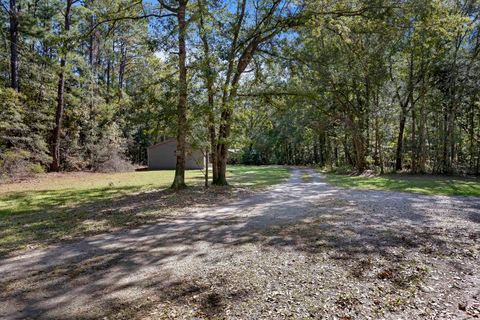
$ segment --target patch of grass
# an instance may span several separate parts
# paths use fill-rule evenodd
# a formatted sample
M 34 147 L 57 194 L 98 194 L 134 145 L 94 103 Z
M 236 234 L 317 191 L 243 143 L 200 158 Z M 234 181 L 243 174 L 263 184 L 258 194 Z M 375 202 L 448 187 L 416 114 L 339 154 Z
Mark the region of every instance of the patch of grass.
M 401 191 L 437 195 L 451 195 L 474 196 L 480 196 L 480 180 L 477 178 L 468 178 L 444 176 L 432 175 L 421 175 L 393 174 L 378 176 L 355 176 L 327 173 L 323 173 L 329 183 L 338 186 L 352 188 L 368 189 Z
M 285 180 L 290 176 L 290 172 L 288 168 L 280 166 L 249 166 L 237 165 L 227 167 L 227 175 L 229 183 L 234 186 L 254 188 L 258 188 L 265 187 L 283 182 Z
M 174 170 L 166 171 L 150 171 L 104 174 L 88 173 L 42 177 L 37 183 L 22 183 L 2 186 L 5 188 L 9 187 L 15 191 L 0 191 L 0 217 L 13 214 L 28 213 L 35 211 L 74 206 L 84 203 L 106 200 L 137 192 L 168 188 L 173 180 Z M 202 173 L 196 170 L 186 172 L 186 182 L 197 186 L 197 178 L 202 178 Z
M 72 238 L 84 235 L 111 231 L 115 229 L 149 222 L 156 219 L 164 212 L 178 206 L 194 205 L 198 200 L 195 196 L 203 196 L 199 191 L 204 182 L 202 172 L 198 170 L 186 171 L 186 184 L 198 187 L 178 194 L 166 190 L 173 180 L 174 170 L 166 171 L 149 171 L 106 174 L 88 173 L 50 174 L 40 177 L 35 181 L 0 185 L 0 254 L 28 246 L 41 244 L 46 242 Z M 257 167 L 241 166 L 229 166 L 227 175 L 230 183 L 235 186 L 258 188 L 278 183 L 289 176 L 288 168 L 272 166 Z
M 55 176 L 49 177 L 48 175 L 35 183 L 19 183 L 0 186 L 0 217 L 13 214 L 26 213 L 54 208 L 74 206 L 79 204 L 110 199 L 137 192 L 169 188 L 174 176 L 174 170 L 165 170 L 163 171 L 147 171 L 106 174 L 87 173 Z M 289 177 L 289 172 L 287 168 L 276 166 L 229 166 L 227 172 L 228 182 L 234 186 L 257 188 L 269 186 L 280 182 Z M 201 186 L 204 182 L 203 172 L 199 170 L 187 170 L 186 175 L 186 183 L 191 186 Z

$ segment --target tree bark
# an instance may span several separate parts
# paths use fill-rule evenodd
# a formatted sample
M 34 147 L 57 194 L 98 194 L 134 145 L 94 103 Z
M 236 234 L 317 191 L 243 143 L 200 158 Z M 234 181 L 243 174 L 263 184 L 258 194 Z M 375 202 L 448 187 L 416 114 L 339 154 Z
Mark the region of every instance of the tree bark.
M 176 163 L 175 176 L 171 188 L 174 189 L 186 188 L 185 179 L 185 165 L 186 143 L 187 121 L 187 78 L 186 55 L 186 43 L 185 39 L 186 35 L 186 12 L 187 0 L 180 0 L 176 13 L 178 24 L 178 36 L 179 58 L 178 67 L 179 65 L 179 92 L 177 110 L 177 136 Z
M 228 154 L 229 138 L 231 129 L 234 100 L 237 96 L 238 84 L 243 73 L 251 61 L 255 52 L 260 44 L 274 36 L 275 32 L 263 37 L 259 36 L 255 37 L 247 46 L 240 57 L 238 61 L 234 75 L 230 84 L 230 88 L 222 100 L 222 104 L 221 123 L 218 135 L 217 154 L 218 178 L 214 183 L 218 185 L 228 185 L 226 177 L 226 169 Z
M 204 12 L 204 2 L 199 1 L 200 10 L 201 12 L 199 22 L 200 37 L 202 41 L 205 58 L 205 67 L 206 69 L 204 73 L 205 82 L 207 90 L 208 102 L 207 118 L 208 126 L 208 131 L 210 143 L 210 148 L 211 152 L 210 157 L 210 161 L 212 164 L 212 181 L 216 181 L 218 179 L 217 160 L 217 141 L 214 112 L 215 111 L 214 100 L 215 92 L 214 88 L 215 72 L 211 64 L 210 47 L 205 29 L 203 16 Z
M 9 11 L 10 9 L 9 20 L 10 54 L 10 68 L 11 86 L 14 90 L 19 91 L 19 87 L 18 72 L 19 68 L 18 49 L 18 37 L 19 33 L 18 28 L 18 10 L 16 0 L 10 0 L 10 4 Z
M 127 60 L 127 46 L 123 41 L 120 48 L 121 52 L 121 54 L 119 68 L 119 89 L 122 90 L 123 90 L 124 86 L 124 79 L 125 71 Z
M 416 122 L 417 120 L 416 111 L 412 106 L 411 111 L 411 170 L 413 173 L 417 173 L 418 169 L 417 165 L 418 163 L 418 156 L 417 143 Z
M 353 116 L 349 113 L 346 118 L 347 122 L 347 126 L 348 126 L 352 134 L 352 140 L 354 148 L 355 156 L 355 166 L 358 172 L 361 173 L 367 168 L 365 156 L 365 143 L 364 138 L 361 133 L 357 123 L 354 120 Z
M 418 132 L 417 156 L 418 162 L 418 172 L 422 173 L 426 173 L 426 161 L 425 138 L 425 134 L 427 123 L 427 117 L 425 107 L 423 102 L 420 107 L 420 120 Z
M 404 132 L 406 120 L 406 114 L 405 116 L 406 111 L 404 106 L 401 106 L 399 129 L 397 140 L 396 153 L 396 157 L 395 170 L 397 171 L 401 171 L 402 169 L 402 154 L 403 146 Z
M 375 132 L 375 136 L 374 153 L 373 160 L 374 158 L 374 165 L 378 167 L 380 165 L 379 152 L 380 140 L 379 123 L 378 116 L 376 113 L 374 119 Z
M 214 115 L 213 89 L 211 93 L 209 89 L 208 97 L 210 110 L 209 109 L 208 120 L 209 124 L 208 128 L 209 132 L 210 144 L 211 152 L 210 156 L 212 165 L 212 181 L 218 180 L 217 154 L 216 149 L 217 151 L 217 140 Z
M 232 96 L 230 92 L 232 90 L 231 83 L 231 78 L 234 71 L 235 59 L 235 51 L 237 48 L 240 31 L 245 16 L 246 8 L 246 0 L 242 0 L 238 14 L 237 20 L 234 26 L 233 37 L 228 58 L 228 64 L 223 90 L 221 105 L 221 115 L 220 126 L 218 132 L 218 141 L 216 145 L 216 154 L 217 178 L 213 180 L 213 184 L 218 185 L 228 185 L 226 178 L 226 165 L 228 153 L 227 139 L 229 135 L 230 110 L 227 109 L 234 106 L 231 105 L 231 100 Z
M 67 45 L 64 41 L 62 56 L 60 62 L 60 69 L 58 81 L 57 92 L 57 105 L 55 121 L 55 126 L 53 131 L 52 148 L 52 162 L 50 167 L 51 171 L 60 171 L 60 143 L 62 126 L 64 110 L 64 101 L 65 79 L 65 73 L 67 50 Z M 71 20 L 71 11 L 73 0 L 67 0 L 65 12 L 64 28 L 65 34 L 70 30 Z

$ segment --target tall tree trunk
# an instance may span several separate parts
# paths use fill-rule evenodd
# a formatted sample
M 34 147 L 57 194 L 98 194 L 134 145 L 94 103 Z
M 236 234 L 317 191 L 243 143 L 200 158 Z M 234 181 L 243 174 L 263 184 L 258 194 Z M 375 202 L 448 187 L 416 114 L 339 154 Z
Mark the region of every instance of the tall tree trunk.
M 406 110 L 405 106 L 402 105 L 400 115 L 399 130 L 397 139 L 396 154 L 395 170 L 397 171 L 401 171 L 402 169 L 402 158 L 403 146 L 404 132 L 406 120 Z
M 55 122 L 55 126 L 53 131 L 52 146 L 52 156 L 51 171 L 59 171 L 60 167 L 60 143 L 62 126 L 64 110 L 64 101 L 65 79 L 65 73 L 67 50 L 67 43 L 63 42 L 63 52 L 61 53 L 60 68 L 57 90 L 57 105 Z M 73 0 L 67 0 L 65 12 L 64 29 L 66 35 L 70 29 L 71 21 L 71 11 Z
M 259 44 L 271 38 L 275 34 L 272 34 L 263 38 L 257 37 L 250 42 L 242 53 L 238 61 L 234 75 L 230 84 L 228 92 L 222 100 L 222 104 L 221 123 L 218 135 L 219 142 L 217 145 L 218 160 L 217 158 L 218 170 L 218 178 L 215 184 L 220 185 L 228 185 L 226 177 L 226 171 L 228 152 L 229 140 L 231 128 L 234 103 L 234 100 L 237 95 L 238 86 L 241 76 L 252 59 L 254 54 L 257 49 Z
M 318 140 L 320 139 L 315 139 L 313 146 L 313 163 L 315 164 L 319 164 L 320 162 L 319 149 Z
M 94 55 L 95 49 L 95 31 L 92 31 L 89 38 L 89 63 L 92 70 L 93 72 L 94 67 L 95 53 Z M 93 29 L 95 24 L 95 18 L 93 14 L 90 17 L 90 28 Z
M 370 114 L 371 104 L 371 96 L 370 79 L 366 76 L 365 83 L 365 107 L 363 111 L 364 126 L 363 128 L 366 133 L 365 144 L 365 150 L 366 154 L 370 154 L 370 120 L 371 112 Z
M 211 153 L 210 156 L 210 161 L 212 164 L 212 181 L 216 181 L 218 179 L 217 154 L 217 141 L 214 112 L 215 111 L 214 100 L 215 92 L 214 88 L 215 72 L 211 64 L 210 48 L 204 24 L 203 16 L 205 7 L 203 2 L 199 0 L 199 8 L 201 12 L 199 22 L 199 29 L 200 37 L 202 41 L 205 58 L 205 68 L 206 68 L 204 76 L 207 90 L 208 102 L 207 119 Z
M 171 188 L 174 189 L 186 188 L 185 179 L 185 166 L 186 144 L 187 120 L 187 78 L 186 55 L 186 45 L 185 41 L 186 33 L 186 12 L 187 0 L 180 0 L 179 3 L 176 14 L 178 23 L 178 36 L 179 58 L 178 67 L 179 65 L 179 92 L 177 110 L 177 135 L 176 140 L 177 144 L 176 155 L 176 163 L 175 176 Z
M 110 55 L 108 55 L 107 60 L 106 79 L 106 102 L 109 103 L 110 101 L 110 96 L 111 78 L 111 59 Z
M 378 167 L 380 165 L 379 154 L 380 139 L 379 124 L 378 116 L 376 113 L 374 119 L 375 135 L 374 154 L 373 158 L 374 160 L 374 165 Z
M 123 41 L 121 44 L 121 54 L 119 68 L 119 89 L 122 90 L 124 86 L 124 81 L 125 71 L 127 60 L 127 47 L 125 43 Z
M 418 163 L 418 172 L 422 173 L 426 173 L 426 157 L 427 157 L 425 148 L 426 132 L 425 134 L 427 123 L 427 117 L 425 107 L 423 102 L 420 107 L 420 119 L 418 133 L 417 155 Z
M 413 173 L 417 173 L 418 167 L 417 168 L 418 160 L 417 140 L 416 117 L 416 111 L 412 106 L 411 111 L 411 116 L 412 120 L 411 125 L 411 170 Z
M 209 89 L 208 96 L 208 101 L 210 110 L 208 116 L 209 127 L 208 125 L 210 144 L 211 152 L 210 156 L 210 160 L 212 164 L 212 181 L 218 180 L 217 154 L 216 149 L 217 151 L 217 139 L 215 126 L 214 111 L 214 94 L 213 89 Z
M 223 88 L 221 107 L 221 113 L 220 128 L 219 126 L 216 148 L 216 153 L 217 179 L 214 179 L 213 184 L 220 185 L 227 185 L 226 174 L 226 165 L 228 153 L 227 140 L 229 135 L 230 119 L 231 111 L 228 109 L 233 106 L 232 96 L 230 91 L 232 90 L 231 82 L 231 78 L 234 71 L 235 55 L 237 48 L 240 31 L 245 16 L 247 0 L 242 0 L 234 28 L 233 38 L 228 57 L 228 65 Z
M 469 127 L 468 131 L 469 141 L 469 170 L 470 172 L 474 172 L 475 149 L 475 141 L 474 137 L 475 131 L 475 105 L 473 101 L 476 101 L 473 97 L 470 102 L 469 119 Z
M 217 178 L 214 182 L 214 184 L 219 185 L 228 185 L 226 177 L 226 171 L 228 152 L 228 147 L 227 140 L 230 134 L 230 117 L 231 111 L 227 110 L 221 113 L 222 124 L 220 125 L 220 129 L 218 134 L 219 140 L 217 147 Z M 228 120 L 228 123 L 224 122 Z
M 365 156 L 365 141 L 360 129 L 358 123 L 356 123 L 352 114 L 348 114 L 346 118 L 347 125 L 351 131 L 352 137 L 352 141 L 354 149 L 355 157 L 355 166 L 358 172 L 361 173 L 367 168 Z
M 339 168 L 339 158 L 338 145 L 338 141 L 336 137 L 335 136 L 334 147 L 334 161 L 335 167 Z
M 11 86 L 14 90 L 19 91 L 18 68 L 19 70 L 18 47 L 18 37 L 19 33 L 18 28 L 18 10 L 16 0 L 10 0 L 10 4 L 9 11 L 10 9 L 9 20 L 10 54 L 10 68 Z

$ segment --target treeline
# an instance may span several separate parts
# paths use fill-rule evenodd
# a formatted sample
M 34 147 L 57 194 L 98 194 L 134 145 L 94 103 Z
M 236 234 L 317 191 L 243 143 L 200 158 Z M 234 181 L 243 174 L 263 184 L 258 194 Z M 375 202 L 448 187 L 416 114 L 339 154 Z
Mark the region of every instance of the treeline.
M 352 168 L 359 172 L 371 168 L 382 172 L 405 170 L 416 173 L 457 173 L 480 174 L 480 68 L 479 1 L 412 1 L 387 3 L 378 1 L 371 7 L 363 6 L 347 15 L 335 17 L 313 17 L 299 35 L 297 45 L 271 53 L 283 62 L 283 80 L 257 91 L 253 96 L 259 97 L 256 108 L 245 121 L 247 144 L 236 160 L 249 163 L 316 164 L 323 166 Z M 260 103 L 269 104 L 274 108 L 263 109 L 264 120 L 260 121 L 257 111 Z M 271 76 L 281 74 L 276 66 L 271 68 Z
M 254 1 L 188 0 L 168 1 L 86 0 L 1 0 L 0 103 L 0 174 L 4 178 L 45 171 L 82 170 L 127 170 L 131 163 L 145 164 L 147 147 L 167 137 L 177 137 L 177 166 L 174 187 L 184 187 L 184 163 L 186 142 L 208 151 L 213 167 L 213 183 L 225 185 L 227 160 L 249 163 L 314 164 L 338 167 L 347 166 L 362 171 L 369 169 L 445 173 L 480 173 L 479 46 L 479 1 L 395 0 L 309 1 L 263 0 Z
M 177 167 L 173 188 L 184 188 L 184 169 L 186 141 L 209 151 L 213 165 L 213 183 L 226 184 L 226 165 L 238 95 L 243 77 L 262 47 L 271 44 L 276 37 L 303 23 L 302 4 L 280 1 L 187 1 L 67 0 L 40 1 L 30 0 L 13 0 L 8 3 L 2 2 L 1 14 L 3 47 L 1 69 L 2 94 L 7 98 L 2 101 L 0 144 L 2 160 L 1 167 L 4 175 L 13 176 L 24 171 L 94 170 L 117 169 L 126 166 L 126 159 L 136 163 L 145 163 L 146 147 L 165 137 L 177 136 Z
M 1 27 L 0 76 L 0 174 L 3 178 L 23 176 L 33 172 L 53 171 L 94 170 L 106 171 L 130 169 L 131 162 L 140 163 L 144 161 L 146 147 L 157 140 L 160 134 L 172 134 L 174 129 L 164 124 L 172 121 L 175 98 L 176 82 L 171 75 L 176 72 L 171 63 L 163 63 L 156 55 L 159 38 L 153 39 L 149 29 L 152 25 L 145 15 L 141 2 L 124 1 L 66 0 L 41 1 L 35 0 L 12 0 L 8 2 L 2 0 L 0 15 Z

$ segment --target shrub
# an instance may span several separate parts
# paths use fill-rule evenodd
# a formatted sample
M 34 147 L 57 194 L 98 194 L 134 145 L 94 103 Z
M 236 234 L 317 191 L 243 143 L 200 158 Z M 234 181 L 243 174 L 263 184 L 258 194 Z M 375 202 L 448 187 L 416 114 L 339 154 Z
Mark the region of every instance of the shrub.
M 11 89 L 4 89 L 0 88 L 0 178 L 3 180 L 13 180 L 30 176 L 36 173 L 44 172 L 44 167 L 49 161 L 47 145 L 41 134 L 46 130 L 43 125 L 41 117 L 38 116 L 35 105 L 30 105 L 25 102 L 26 98 L 21 94 Z
M 18 149 L 9 149 L 0 154 L 0 178 L 5 181 L 14 180 L 30 177 L 35 174 L 44 172 L 44 169 L 42 165 L 37 163 L 32 163 L 30 160 L 31 155 L 29 151 Z
M 96 171 L 101 172 L 119 172 L 132 171 L 134 170 L 134 166 L 128 161 L 120 155 L 118 154 L 113 154 L 112 156 L 105 161 L 101 163 L 96 167 Z
M 94 171 L 103 172 L 111 172 L 132 171 L 134 166 L 130 162 L 126 160 L 125 154 L 126 146 L 125 139 L 121 138 L 121 133 L 117 125 L 112 124 L 104 131 L 103 135 L 99 140 L 97 144 L 92 147 L 92 155 L 91 166 Z
M 29 167 L 30 167 L 30 171 L 35 174 L 38 174 L 45 173 L 45 167 L 42 165 L 38 163 L 31 163 Z

